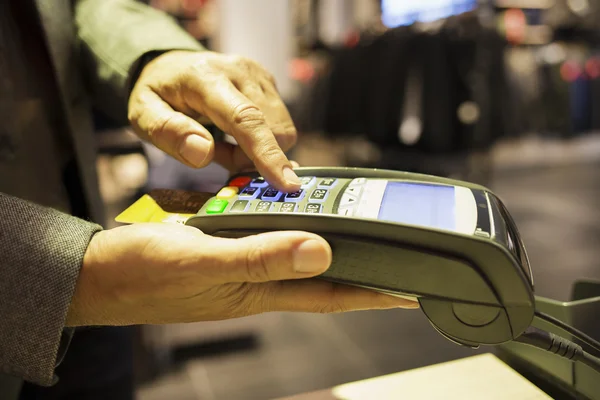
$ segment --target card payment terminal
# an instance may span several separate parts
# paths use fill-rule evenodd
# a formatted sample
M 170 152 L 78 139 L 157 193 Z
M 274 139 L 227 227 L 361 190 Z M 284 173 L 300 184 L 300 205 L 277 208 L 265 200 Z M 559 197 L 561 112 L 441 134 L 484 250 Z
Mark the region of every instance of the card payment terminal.
M 423 311 L 436 329 L 450 340 L 467 346 L 494 345 L 514 340 L 529 327 L 534 315 L 533 279 L 526 252 L 514 222 L 501 200 L 487 188 L 470 183 L 426 175 L 386 170 L 353 168 L 297 168 L 296 172 L 302 181 L 301 189 L 294 193 L 281 193 L 257 174 L 236 175 L 185 224 L 201 229 L 206 234 L 227 237 L 240 237 L 273 230 L 301 230 L 317 233 L 328 241 L 333 251 L 332 265 L 320 278 L 336 282 L 363 287 L 394 295 L 416 297 Z

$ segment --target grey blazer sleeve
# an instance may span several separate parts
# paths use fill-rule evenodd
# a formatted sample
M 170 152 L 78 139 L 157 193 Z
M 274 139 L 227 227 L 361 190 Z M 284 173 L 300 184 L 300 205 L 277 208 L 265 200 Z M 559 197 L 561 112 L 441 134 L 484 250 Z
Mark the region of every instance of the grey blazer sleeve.
M 127 103 L 130 89 L 132 85 L 132 77 L 135 73 L 143 56 L 150 53 L 172 50 L 185 50 L 200 51 L 205 50 L 198 41 L 181 28 L 176 21 L 165 13 L 133 0 L 75 0 L 75 18 L 77 31 L 88 89 L 97 107 L 118 122 L 127 123 Z
M 66 317 L 74 291 L 85 251 L 92 237 L 101 227 L 83 220 L 0 193 L 0 373 L 12 375 L 43 386 L 50 386 L 54 381 L 54 369 L 70 339 L 69 333 L 64 327 Z

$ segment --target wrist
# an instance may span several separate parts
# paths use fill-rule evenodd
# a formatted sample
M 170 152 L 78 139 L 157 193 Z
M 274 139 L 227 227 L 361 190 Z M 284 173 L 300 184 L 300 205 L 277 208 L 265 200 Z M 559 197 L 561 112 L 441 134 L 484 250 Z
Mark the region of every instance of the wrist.
M 100 248 L 106 234 L 106 230 L 95 233 L 92 237 L 85 252 L 73 296 L 68 311 L 65 325 L 68 327 L 74 327 L 88 325 L 99 325 L 98 311 L 101 298 L 98 293 L 96 272 L 99 268 L 101 251 Z
M 142 55 L 135 64 L 130 73 L 129 79 L 128 92 L 130 95 L 145 67 L 155 59 L 160 56 L 166 53 L 170 52 L 170 50 L 158 50 L 156 51 L 150 51 Z

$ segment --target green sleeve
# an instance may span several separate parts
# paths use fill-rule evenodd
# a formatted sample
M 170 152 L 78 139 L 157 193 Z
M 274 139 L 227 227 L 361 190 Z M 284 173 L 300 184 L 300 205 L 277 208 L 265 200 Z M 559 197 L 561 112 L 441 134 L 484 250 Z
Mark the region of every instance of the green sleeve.
M 86 81 L 96 107 L 117 122 L 127 124 L 127 103 L 130 90 L 144 56 L 171 50 L 184 50 L 201 51 L 205 50 L 197 40 L 190 35 L 171 17 L 165 13 L 133 0 L 75 0 L 75 21 Z

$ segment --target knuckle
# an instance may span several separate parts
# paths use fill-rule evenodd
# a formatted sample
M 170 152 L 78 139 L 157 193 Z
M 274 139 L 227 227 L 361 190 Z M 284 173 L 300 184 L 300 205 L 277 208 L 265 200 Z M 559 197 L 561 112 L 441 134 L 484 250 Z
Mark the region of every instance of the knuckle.
M 248 278 L 252 282 L 261 282 L 270 281 L 270 272 L 266 253 L 262 244 L 258 243 L 249 250 L 246 255 L 245 264 Z
M 127 118 L 129 123 L 134 126 L 137 125 L 137 122 L 140 118 L 141 113 L 137 107 L 130 106 L 128 110 Z
M 288 145 L 293 145 L 296 143 L 297 139 L 297 131 L 296 129 L 292 127 L 293 128 L 285 128 L 282 132 L 277 134 L 277 137 L 281 139 L 283 141 Z
M 238 55 L 232 55 L 229 60 L 232 65 L 236 68 L 238 72 L 241 72 L 246 74 L 249 73 L 252 67 L 252 60 L 246 57 Z
M 170 113 L 166 115 L 157 116 L 152 123 L 148 126 L 148 135 L 151 139 L 162 133 L 172 121 L 177 113 Z
M 182 76 L 186 77 L 197 76 L 202 76 L 206 73 L 212 69 L 211 61 L 205 58 L 199 58 L 182 70 Z
M 279 159 L 282 153 L 279 147 L 269 145 L 264 148 L 260 153 L 260 157 L 262 162 L 266 164 L 268 164 L 274 161 L 275 160 Z
M 265 117 L 263 113 L 254 105 L 250 104 L 238 104 L 233 110 L 233 120 L 236 125 L 241 126 L 252 125 L 249 127 L 261 125 L 265 123 Z
M 231 63 L 240 65 L 245 63 L 247 59 L 246 57 L 238 54 L 228 54 L 224 56 L 226 57 L 226 59 Z
M 276 80 L 275 76 L 271 73 L 267 71 L 264 72 L 266 79 L 270 82 L 276 87 Z
M 335 309 L 333 305 L 329 304 L 323 304 L 319 303 L 314 305 L 311 311 L 312 313 L 323 314 L 327 314 L 334 313 Z
M 257 66 L 258 64 L 256 61 L 248 57 L 242 56 L 241 55 L 238 59 L 238 63 L 243 66 L 247 68 L 253 68 Z
M 337 289 L 337 285 L 332 284 L 326 297 L 325 296 L 326 301 L 314 305 L 314 312 L 322 314 L 339 313 L 350 311 L 351 309 L 346 303 L 342 301 Z

